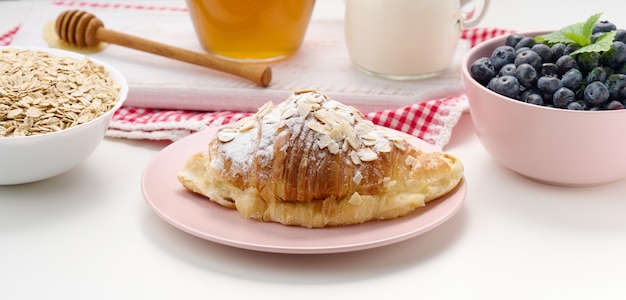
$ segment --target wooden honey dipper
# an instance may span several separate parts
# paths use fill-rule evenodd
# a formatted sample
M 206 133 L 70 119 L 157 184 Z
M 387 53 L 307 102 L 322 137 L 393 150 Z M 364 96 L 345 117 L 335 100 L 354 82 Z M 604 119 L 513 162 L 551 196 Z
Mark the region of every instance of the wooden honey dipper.
M 80 47 L 96 47 L 101 41 L 126 47 L 205 67 L 250 80 L 264 87 L 268 86 L 272 77 L 271 67 L 265 65 L 232 61 L 180 48 L 106 29 L 101 21 L 91 13 L 79 10 L 69 10 L 61 13 L 57 18 L 55 24 L 55 30 L 60 39 L 70 45 Z

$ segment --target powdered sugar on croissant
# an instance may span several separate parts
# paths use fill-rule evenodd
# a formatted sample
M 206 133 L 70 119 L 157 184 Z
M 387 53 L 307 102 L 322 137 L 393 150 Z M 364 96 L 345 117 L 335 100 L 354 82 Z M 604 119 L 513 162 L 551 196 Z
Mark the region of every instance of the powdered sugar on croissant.
M 455 157 L 439 152 L 424 152 L 409 143 L 406 136 L 376 125 L 366 119 L 361 112 L 315 91 L 297 91 L 285 101 L 277 105 L 268 102 L 255 114 L 218 130 L 214 139 L 209 142 L 208 149 L 191 157 L 179 173 L 178 178 L 184 187 L 224 206 L 237 209 L 245 218 L 309 227 L 320 227 L 355 224 L 373 220 L 389 219 L 403 216 L 452 190 L 462 178 L 463 166 Z

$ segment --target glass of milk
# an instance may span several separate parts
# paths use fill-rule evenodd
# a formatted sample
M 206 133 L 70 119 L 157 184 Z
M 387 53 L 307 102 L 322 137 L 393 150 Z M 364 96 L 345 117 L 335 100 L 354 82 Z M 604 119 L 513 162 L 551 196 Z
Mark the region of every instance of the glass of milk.
M 482 19 L 489 5 L 489 0 L 346 0 L 345 21 L 345 32 L 346 44 L 350 57 L 357 68 L 371 75 L 396 80 L 407 80 L 434 77 L 444 71 L 450 64 L 454 56 L 462 29 L 474 26 Z M 474 6 L 468 13 L 462 8 L 470 5 Z

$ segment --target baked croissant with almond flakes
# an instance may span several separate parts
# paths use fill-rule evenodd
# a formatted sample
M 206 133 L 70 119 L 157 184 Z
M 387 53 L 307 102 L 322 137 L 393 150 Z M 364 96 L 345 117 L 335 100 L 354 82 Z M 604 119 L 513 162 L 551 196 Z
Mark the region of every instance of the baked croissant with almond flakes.
M 406 136 L 374 124 L 359 111 L 312 90 L 294 92 L 286 101 L 275 106 L 269 101 L 253 115 L 219 129 L 208 145 L 208 149 L 191 156 L 176 176 L 184 187 L 226 207 L 238 210 L 244 218 L 312 228 L 356 224 L 374 220 L 392 219 L 403 216 L 453 190 L 463 177 L 463 164 L 456 158 L 443 152 L 424 152 L 408 142 Z

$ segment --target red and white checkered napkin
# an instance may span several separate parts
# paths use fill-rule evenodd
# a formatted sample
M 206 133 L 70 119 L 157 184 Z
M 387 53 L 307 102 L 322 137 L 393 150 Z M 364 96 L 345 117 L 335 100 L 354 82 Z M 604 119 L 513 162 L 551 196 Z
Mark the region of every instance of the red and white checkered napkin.
M 179 110 L 161 110 L 130 107 L 122 107 L 114 115 L 106 135 L 110 137 L 137 139 L 166 140 L 175 141 L 192 133 L 203 130 L 210 126 L 215 126 L 237 121 L 251 114 L 231 111 L 206 112 Z M 450 97 L 422 102 L 392 110 L 388 110 L 369 113 L 365 116 L 375 123 L 413 135 L 441 148 L 449 141 L 452 130 L 462 114 L 468 110 L 466 95 L 459 95 Z
M 106 134 L 110 137 L 133 139 L 166 140 L 175 141 L 195 132 L 203 130 L 210 126 L 221 125 L 236 121 L 252 113 L 249 112 L 223 111 L 209 112 L 205 111 L 169 110 L 143 108 L 124 106 L 115 113 Z M 466 97 L 462 94 L 420 102 L 395 109 L 368 113 L 366 116 L 376 124 L 398 130 L 420 138 L 442 149 L 449 141 L 452 130 L 463 113 L 469 111 Z M 474 28 L 464 30 L 461 38 L 469 41 L 471 46 L 493 37 L 513 32 L 509 30 L 494 28 Z M 0 35 L 0 45 L 9 45 L 13 37 L 19 29 L 19 25 L 13 29 Z M 280 101 L 285 99 L 271 99 L 275 101 Z

